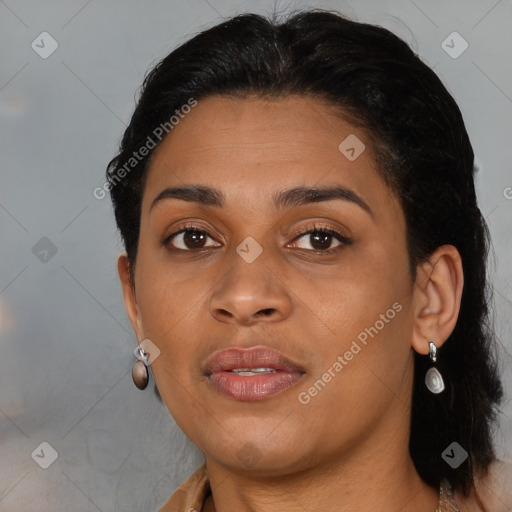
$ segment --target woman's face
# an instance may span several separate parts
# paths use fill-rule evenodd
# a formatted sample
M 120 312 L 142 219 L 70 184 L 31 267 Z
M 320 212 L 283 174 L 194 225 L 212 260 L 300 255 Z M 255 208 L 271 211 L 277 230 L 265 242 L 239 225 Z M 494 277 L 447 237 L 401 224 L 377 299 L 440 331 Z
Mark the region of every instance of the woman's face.
M 385 440 L 407 439 L 413 362 L 411 349 L 412 299 L 404 215 L 397 201 L 378 173 L 365 133 L 336 116 L 333 109 L 312 98 L 291 96 L 281 100 L 209 98 L 201 100 L 172 130 L 153 156 L 143 196 L 140 235 L 135 275 L 136 319 L 131 318 L 140 341 L 148 337 L 161 351 L 151 368 L 161 396 L 178 425 L 209 459 L 232 468 L 258 470 L 279 474 L 356 454 L 363 444 L 368 447 Z M 245 348 L 264 347 L 255 359 L 238 359 L 230 352 L 216 367 L 208 366 L 211 357 L 230 347 Z M 212 192 L 185 195 L 168 192 L 155 201 L 167 188 L 205 186 Z M 234 366 L 270 368 L 257 375 L 228 371 Z M 277 350 L 293 364 L 288 368 L 266 354 L 265 349 Z M 313 195 L 298 193 L 297 189 L 338 189 L 338 193 Z

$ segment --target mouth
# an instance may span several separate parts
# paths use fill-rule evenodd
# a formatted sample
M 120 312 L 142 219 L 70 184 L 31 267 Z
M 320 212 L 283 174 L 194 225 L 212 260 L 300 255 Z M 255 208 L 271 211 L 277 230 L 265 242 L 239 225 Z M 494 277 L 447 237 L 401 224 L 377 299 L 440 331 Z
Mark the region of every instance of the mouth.
M 293 386 L 304 376 L 305 372 L 303 368 L 293 362 L 279 351 L 263 346 L 258 346 L 249 348 L 230 348 L 214 354 L 208 361 L 204 371 L 207 380 L 217 392 L 236 400 L 243 401 L 256 401 L 263 400 Z

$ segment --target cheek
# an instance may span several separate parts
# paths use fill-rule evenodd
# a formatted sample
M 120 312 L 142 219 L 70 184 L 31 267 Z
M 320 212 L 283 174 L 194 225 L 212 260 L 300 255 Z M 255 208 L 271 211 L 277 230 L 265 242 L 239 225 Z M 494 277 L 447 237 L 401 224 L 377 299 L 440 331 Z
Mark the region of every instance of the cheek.
M 329 380 L 325 387 L 330 389 L 317 403 L 323 407 L 333 407 L 348 410 L 352 408 L 364 415 L 369 413 L 361 410 L 361 406 L 370 404 L 378 411 L 393 395 L 401 392 L 404 376 L 409 365 L 411 332 L 412 328 L 409 304 L 411 296 L 407 257 L 375 242 L 370 250 L 365 251 L 366 257 L 355 255 L 353 264 L 341 268 L 338 277 L 329 281 L 325 286 L 315 288 L 308 296 L 318 301 L 316 310 L 322 320 L 324 336 L 314 356 L 316 372 L 310 382 Z M 323 389 L 321 381 L 317 388 Z
M 183 280 L 183 275 L 178 266 L 171 266 L 166 259 L 165 249 L 152 244 L 142 239 L 139 248 L 138 261 L 136 271 L 136 283 L 138 304 L 147 337 L 153 336 L 164 341 L 168 337 L 172 339 L 174 330 L 179 329 L 181 323 L 186 322 L 188 314 L 194 309 L 194 305 L 198 302 L 198 298 L 206 292 L 204 288 L 201 293 L 192 286 L 191 280 Z
M 372 327 L 377 322 L 378 331 L 390 331 L 390 324 L 397 325 L 398 309 L 403 309 L 404 303 L 410 301 L 410 282 L 407 255 L 397 249 L 401 244 L 394 247 L 375 239 L 370 239 L 360 249 L 347 251 L 342 264 L 336 269 L 336 273 L 318 283 L 312 282 L 304 295 L 313 311 L 319 314 L 333 334 L 354 337 L 366 328 Z M 392 308 L 395 303 L 399 304 Z
M 320 364 L 316 366 L 317 370 L 298 391 L 300 404 L 298 410 L 311 429 L 322 432 L 321 439 L 334 439 L 333 443 L 345 442 L 349 445 L 357 438 L 369 431 L 390 408 L 396 406 L 406 414 L 409 398 L 408 393 L 412 386 L 411 375 L 408 371 L 410 364 L 410 345 L 405 335 L 408 328 L 408 320 L 405 308 L 395 311 L 401 308 L 395 303 L 395 308 L 384 309 L 384 317 L 388 323 L 371 315 L 372 319 L 351 328 L 351 332 L 345 332 L 332 344 L 323 344 Z M 329 421 L 325 421 L 325 413 L 329 411 Z

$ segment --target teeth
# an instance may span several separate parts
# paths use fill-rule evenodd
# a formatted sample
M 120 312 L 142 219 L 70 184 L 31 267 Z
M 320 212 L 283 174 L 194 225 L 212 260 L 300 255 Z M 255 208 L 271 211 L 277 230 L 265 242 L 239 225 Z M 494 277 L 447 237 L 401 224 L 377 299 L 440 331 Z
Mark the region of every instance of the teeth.
M 260 374 L 271 373 L 275 373 L 276 370 L 271 368 L 238 368 L 231 370 L 231 371 L 241 376 L 251 376 Z

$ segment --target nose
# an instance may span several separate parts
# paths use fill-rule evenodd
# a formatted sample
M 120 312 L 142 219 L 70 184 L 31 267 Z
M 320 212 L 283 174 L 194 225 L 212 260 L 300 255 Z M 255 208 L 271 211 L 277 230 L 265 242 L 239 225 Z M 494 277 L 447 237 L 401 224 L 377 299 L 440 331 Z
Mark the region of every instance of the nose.
M 209 303 L 209 312 L 218 322 L 231 323 L 248 326 L 258 322 L 271 322 L 282 321 L 290 315 L 292 308 L 292 304 L 289 289 L 272 268 L 266 264 L 262 255 L 254 262 L 248 263 L 235 254 L 223 277 L 213 289 Z

